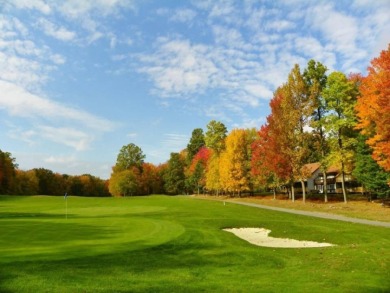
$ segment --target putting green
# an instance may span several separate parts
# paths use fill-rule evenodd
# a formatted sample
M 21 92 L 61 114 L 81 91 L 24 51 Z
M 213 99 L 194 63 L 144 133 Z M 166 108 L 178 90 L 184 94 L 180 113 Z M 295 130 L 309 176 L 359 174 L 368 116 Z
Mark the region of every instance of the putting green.
M 42 217 L 38 214 L 34 214 L 28 221 L 24 218 L 6 220 L 2 220 L 2 239 L 8 239 L 6 244 L 0 238 L 0 246 L 4 248 L 0 257 L 1 261 L 30 258 L 36 259 L 65 259 L 79 255 L 85 256 L 108 253 L 114 249 L 117 251 L 142 249 L 164 243 L 179 236 L 186 231 L 184 227 L 176 222 L 142 216 L 142 214 L 163 210 L 163 207 L 143 206 L 137 206 L 133 208 L 110 207 L 102 208 L 80 208 L 72 209 L 66 220 L 63 215 L 50 217 L 46 214 Z M 105 215 L 111 215 L 108 221 Z M 112 217 L 113 213 L 119 217 Z M 126 213 L 133 216 L 126 217 Z

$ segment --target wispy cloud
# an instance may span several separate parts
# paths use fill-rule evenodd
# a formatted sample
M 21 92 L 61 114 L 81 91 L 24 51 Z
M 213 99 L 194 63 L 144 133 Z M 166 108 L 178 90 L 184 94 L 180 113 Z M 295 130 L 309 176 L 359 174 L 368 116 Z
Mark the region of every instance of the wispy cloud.
M 384 11 L 390 12 L 385 0 L 372 6 L 363 1 L 358 1 L 351 7 L 340 3 L 316 2 L 304 3 L 300 1 L 275 5 L 271 3 L 260 4 L 250 1 L 195 1 L 190 15 L 207 15 L 207 26 L 197 23 L 204 31 L 206 38 L 212 38 L 212 42 L 190 39 L 179 35 L 160 37 L 154 42 L 154 50 L 150 53 L 141 55 L 139 62 L 140 71 L 148 75 L 154 86 L 155 94 L 165 98 L 186 98 L 200 96 L 209 90 L 216 92 L 217 96 L 209 97 L 215 102 L 213 107 L 209 102 L 204 110 L 212 115 L 211 107 L 218 110 L 223 117 L 229 117 L 229 112 L 241 115 L 244 121 L 246 107 L 257 107 L 262 100 L 271 99 L 273 91 L 285 81 L 290 70 L 297 62 L 303 69 L 311 58 L 321 62 L 331 70 L 343 70 L 347 72 L 361 70 L 368 66 L 361 61 L 367 59 L 367 54 L 377 46 L 370 39 L 378 40 L 378 34 L 386 35 L 384 43 L 390 40 L 390 22 Z M 159 11 L 161 16 L 169 16 L 169 9 Z M 353 14 L 349 13 L 348 9 L 359 9 Z
M 197 12 L 191 9 L 185 8 L 181 9 L 179 9 L 175 10 L 173 15 L 170 18 L 170 20 L 174 21 L 187 23 L 192 21 L 197 15 Z
M 51 22 L 43 18 L 40 18 L 37 23 L 37 25 L 43 29 L 44 33 L 50 36 L 63 41 L 71 41 L 75 39 L 76 35 L 76 33 L 71 31 L 62 26 L 58 26 Z
M 42 138 L 71 147 L 79 151 L 88 149 L 93 141 L 99 133 L 111 131 L 115 128 L 116 124 L 110 121 L 91 114 L 85 111 L 73 108 L 68 106 L 31 93 L 12 83 L 0 80 L 0 109 L 5 111 L 11 116 L 21 117 L 30 121 L 30 129 L 19 130 L 22 138 L 31 142 L 34 138 Z M 52 126 L 44 126 L 49 122 Z M 65 127 L 64 125 L 70 125 Z
M 162 144 L 166 149 L 174 152 L 178 152 L 185 148 L 189 141 L 189 136 L 187 135 L 171 133 L 166 133 L 168 134 L 164 134 L 164 138 L 162 142 Z

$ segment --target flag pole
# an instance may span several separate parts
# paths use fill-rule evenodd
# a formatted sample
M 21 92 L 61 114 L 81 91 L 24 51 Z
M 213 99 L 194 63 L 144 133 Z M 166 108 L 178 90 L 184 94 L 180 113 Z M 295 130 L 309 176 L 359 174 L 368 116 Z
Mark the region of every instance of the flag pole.
M 65 198 L 66 208 L 66 220 L 68 218 L 67 214 L 68 216 L 67 202 L 67 193 L 65 193 L 64 198 Z

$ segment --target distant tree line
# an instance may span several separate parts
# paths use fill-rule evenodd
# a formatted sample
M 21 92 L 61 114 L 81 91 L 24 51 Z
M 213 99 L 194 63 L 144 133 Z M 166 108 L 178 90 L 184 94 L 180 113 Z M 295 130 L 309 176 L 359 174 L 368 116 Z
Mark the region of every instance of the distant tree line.
M 77 176 L 55 173 L 50 170 L 42 168 L 37 168 L 25 171 L 23 170 L 19 170 L 15 160 L 9 152 L 4 152 L 0 150 L 0 194 L 13 195 L 63 195 L 66 193 L 78 196 L 110 196 L 108 189 L 108 181 L 88 174 Z

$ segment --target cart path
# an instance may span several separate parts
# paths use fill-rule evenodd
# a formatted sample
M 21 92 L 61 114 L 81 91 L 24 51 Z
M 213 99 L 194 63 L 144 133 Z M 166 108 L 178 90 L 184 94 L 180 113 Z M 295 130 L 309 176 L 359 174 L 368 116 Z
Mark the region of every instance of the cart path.
M 215 199 L 227 203 L 236 204 L 253 207 L 270 210 L 289 213 L 307 216 L 327 219 L 336 220 L 354 223 L 375 226 L 390 228 L 390 222 L 386 222 L 378 221 L 347 217 L 345 216 L 327 213 L 296 210 L 284 208 L 269 206 L 258 204 L 253 203 L 236 201 L 223 200 Z

